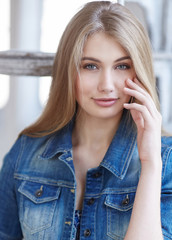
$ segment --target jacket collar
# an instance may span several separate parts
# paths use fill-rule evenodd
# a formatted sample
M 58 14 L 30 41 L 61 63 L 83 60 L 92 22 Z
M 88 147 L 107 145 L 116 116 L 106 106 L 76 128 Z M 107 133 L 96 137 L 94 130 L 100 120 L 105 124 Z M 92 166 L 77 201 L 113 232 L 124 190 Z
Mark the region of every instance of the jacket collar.
M 136 144 L 136 129 L 130 116 L 129 115 L 127 110 L 124 110 L 124 112 L 118 129 L 105 156 L 103 160 L 100 165 L 104 167 L 110 171 L 118 177 L 118 178 L 123 179 L 125 175 L 132 157 Z M 67 156 L 69 152 L 72 153 L 72 131 L 74 123 L 74 118 L 68 125 L 50 137 L 42 154 L 40 157 L 44 159 L 48 159 L 54 157 L 56 154 L 61 153 Z
M 126 173 L 134 152 L 136 145 L 137 141 L 136 140 L 137 136 L 137 132 L 131 116 L 127 110 L 124 110 L 124 111 L 119 127 L 103 160 L 101 164 L 103 166 L 106 168 L 118 177 L 118 178 L 123 179 Z
M 43 153 L 42 153 L 40 157 L 44 159 L 48 159 L 54 157 L 56 154 L 61 153 L 67 153 L 69 150 L 71 153 L 72 149 L 72 131 L 74 123 L 73 119 L 69 124 L 62 129 L 57 132 L 50 137 L 47 143 Z

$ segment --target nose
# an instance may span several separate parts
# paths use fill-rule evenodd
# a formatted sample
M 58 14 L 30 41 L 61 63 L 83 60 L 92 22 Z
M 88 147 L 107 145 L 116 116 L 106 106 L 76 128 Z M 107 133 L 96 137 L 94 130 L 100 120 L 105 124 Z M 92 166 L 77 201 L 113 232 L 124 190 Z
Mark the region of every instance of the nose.
M 113 77 L 111 71 L 105 71 L 103 72 L 102 72 L 100 77 L 99 80 L 98 87 L 98 91 L 102 92 L 109 93 L 114 91 L 114 75 Z

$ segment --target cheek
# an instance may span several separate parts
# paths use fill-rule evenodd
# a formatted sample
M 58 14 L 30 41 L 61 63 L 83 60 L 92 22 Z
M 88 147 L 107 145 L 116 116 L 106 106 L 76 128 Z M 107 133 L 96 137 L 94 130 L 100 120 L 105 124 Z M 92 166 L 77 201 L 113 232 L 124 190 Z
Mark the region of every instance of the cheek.
M 118 92 L 119 96 L 123 102 L 127 102 L 126 103 L 130 101 L 131 96 L 128 95 L 124 93 L 124 88 L 126 85 L 125 80 L 126 82 L 127 77 L 126 79 L 119 79 L 121 80 L 117 82 L 115 86 Z
M 117 77 L 118 81 L 116 82 L 116 86 L 120 92 L 123 92 L 123 90 L 126 85 L 126 83 L 125 83 L 127 79 L 135 80 L 133 79 L 137 76 L 136 75 L 135 71 L 131 69 L 131 71 L 126 71 L 120 72 L 122 71 L 118 72 L 118 76 Z
M 116 81 L 115 86 L 115 87 L 118 91 L 118 93 L 119 91 L 121 95 L 122 94 L 125 92 L 123 90 L 125 86 L 125 83 L 126 79 L 118 79 L 118 81 Z
M 75 88 L 76 92 L 77 99 L 78 97 L 81 98 L 81 96 L 91 96 L 92 93 L 94 88 L 96 87 L 94 83 L 96 81 L 91 81 L 91 79 L 87 77 L 88 78 L 81 76 L 80 78 L 78 77 L 77 76 Z

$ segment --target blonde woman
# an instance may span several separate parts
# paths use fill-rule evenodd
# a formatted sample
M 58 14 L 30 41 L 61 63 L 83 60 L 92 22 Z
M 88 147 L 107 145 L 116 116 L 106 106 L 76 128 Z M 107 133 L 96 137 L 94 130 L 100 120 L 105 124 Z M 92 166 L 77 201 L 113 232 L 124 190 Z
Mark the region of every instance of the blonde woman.
M 124 7 L 118 4 L 104 1 L 87 3 L 72 19 L 68 25 L 61 39 L 54 63 L 52 84 L 47 105 L 38 121 L 23 131 L 10 151 L 6 156 L 0 175 L 0 239 L 49 240 L 47 239 L 66 240 L 88 239 L 95 240 L 153 240 L 172 239 L 172 180 L 171 176 L 172 162 L 172 137 L 161 137 L 161 118 L 156 90 L 156 85 L 152 65 L 152 60 L 149 40 L 143 28 L 136 18 Z

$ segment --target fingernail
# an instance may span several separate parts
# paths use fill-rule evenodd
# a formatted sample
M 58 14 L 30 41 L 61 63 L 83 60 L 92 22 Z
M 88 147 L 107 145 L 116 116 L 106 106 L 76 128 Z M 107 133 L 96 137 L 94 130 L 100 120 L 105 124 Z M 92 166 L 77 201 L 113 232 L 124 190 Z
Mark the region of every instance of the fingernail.
M 124 103 L 123 106 L 125 108 L 129 107 L 129 104 L 128 103 Z

